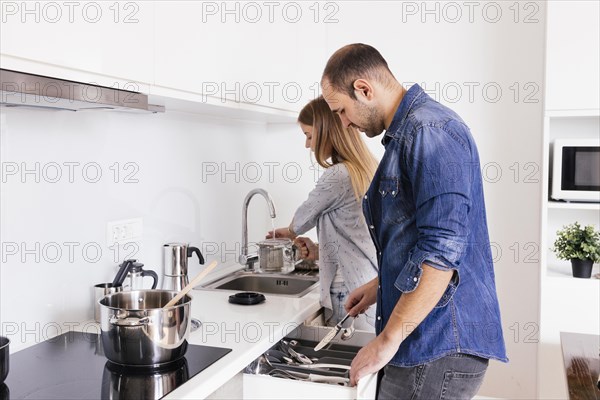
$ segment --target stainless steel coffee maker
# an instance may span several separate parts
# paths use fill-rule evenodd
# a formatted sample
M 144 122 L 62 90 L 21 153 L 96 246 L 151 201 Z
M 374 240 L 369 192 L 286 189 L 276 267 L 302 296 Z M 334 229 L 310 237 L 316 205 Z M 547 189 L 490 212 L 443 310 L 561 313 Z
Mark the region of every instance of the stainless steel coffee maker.
M 163 278 L 162 289 L 180 291 L 189 283 L 188 274 L 188 260 L 194 253 L 197 255 L 200 264 L 204 264 L 205 261 L 203 256 L 198 248 L 189 246 L 189 244 L 183 243 L 168 243 L 163 246 L 163 270 L 164 274 Z

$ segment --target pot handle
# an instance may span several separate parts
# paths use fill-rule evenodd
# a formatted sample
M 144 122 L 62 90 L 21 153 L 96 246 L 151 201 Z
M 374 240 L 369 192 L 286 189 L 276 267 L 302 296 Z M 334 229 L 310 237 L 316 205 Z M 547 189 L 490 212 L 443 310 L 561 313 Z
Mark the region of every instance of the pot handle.
M 204 264 L 205 262 L 204 258 L 200 251 L 197 247 L 188 247 L 187 252 L 187 256 L 188 258 L 192 256 L 195 252 L 198 257 L 199 261 L 200 264 Z
M 153 281 L 153 285 L 152 285 L 151 289 L 156 289 L 158 281 L 158 277 L 156 273 L 152 270 L 142 270 L 141 275 L 143 277 L 148 276 L 152 277 Z
M 151 322 L 148 316 L 140 318 L 130 317 L 120 318 L 116 315 L 113 315 L 109 320 L 110 324 L 118 326 L 140 326 L 147 325 Z

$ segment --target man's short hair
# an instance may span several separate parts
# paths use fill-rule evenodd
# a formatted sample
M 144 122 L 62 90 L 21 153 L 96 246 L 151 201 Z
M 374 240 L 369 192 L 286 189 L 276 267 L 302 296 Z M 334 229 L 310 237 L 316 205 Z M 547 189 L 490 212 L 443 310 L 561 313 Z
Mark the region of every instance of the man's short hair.
M 324 70 L 322 79 L 326 79 L 335 91 L 337 91 L 348 94 L 352 98 L 356 98 L 353 85 L 356 80 L 362 78 L 373 79 L 383 84 L 388 84 L 390 79 L 393 75 L 389 69 L 387 62 L 379 52 L 373 47 L 369 45 L 360 43 L 356 43 L 347 45 L 337 50 L 329 59 Z

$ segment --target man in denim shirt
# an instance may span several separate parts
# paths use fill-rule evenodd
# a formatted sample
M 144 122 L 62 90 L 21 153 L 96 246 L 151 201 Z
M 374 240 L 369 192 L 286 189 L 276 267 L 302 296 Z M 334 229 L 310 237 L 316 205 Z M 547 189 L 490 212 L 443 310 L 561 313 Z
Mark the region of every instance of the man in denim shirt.
M 376 338 L 362 349 L 352 362 L 351 383 L 383 368 L 378 398 L 412 399 L 472 398 L 480 387 L 490 358 L 507 362 L 503 337 L 488 233 L 478 151 L 468 128 L 456 113 L 432 99 L 416 84 L 407 91 L 394 77 L 380 53 L 373 46 L 354 44 L 341 48 L 329 59 L 322 78 L 323 93 L 332 111 L 338 113 L 345 126 L 353 125 L 373 138 L 385 131 L 382 141 L 385 153 L 363 202 L 363 211 L 378 253 L 379 273 L 377 278 L 352 292 L 345 307 L 353 316 L 377 302 Z

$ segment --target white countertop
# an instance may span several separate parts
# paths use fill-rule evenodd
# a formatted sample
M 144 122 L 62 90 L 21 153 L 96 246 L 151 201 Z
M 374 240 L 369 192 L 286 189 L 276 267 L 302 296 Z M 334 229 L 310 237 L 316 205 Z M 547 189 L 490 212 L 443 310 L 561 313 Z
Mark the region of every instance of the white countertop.
M 204 399 L 228 381 L 264 352 L 314 314 L 320 309 L 318 288 L 300 298 L 285 297 L 273 295 L 266 295 L 266 301 L 260 304 L 249 306 L 230 304 L 227 298 L 234 292 L 226 291 L 192 290 L 193 295 L 191 314 L 202 322 L 201 328 L 190 334 L 188 340 L 189 344 L 229 348 L 233 350 L 216 362 L 167 395 L 164 399 Z

